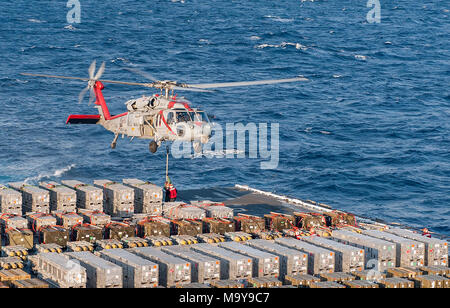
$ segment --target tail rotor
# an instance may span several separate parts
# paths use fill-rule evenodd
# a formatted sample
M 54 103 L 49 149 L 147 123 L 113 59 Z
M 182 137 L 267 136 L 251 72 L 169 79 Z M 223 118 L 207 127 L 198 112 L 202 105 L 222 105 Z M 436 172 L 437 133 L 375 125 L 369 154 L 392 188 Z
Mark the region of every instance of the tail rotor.
M 79 95 L 79 105 L 82 102 L 87 92 L 89 91 L 89 96 L 88 105 L 92 104 L 95 99 L 95 94 L 93 89 L 95 85 L 96 81 L 98 81 L 104 73 L 106 64 L 107 63 L 103 62 L 96 74 L 95 72 L 96 70 L 96 61 L 94 60 L 91 64 L 88 70 L 89 76 L 89 78 L 87 87 L 82 90 Z

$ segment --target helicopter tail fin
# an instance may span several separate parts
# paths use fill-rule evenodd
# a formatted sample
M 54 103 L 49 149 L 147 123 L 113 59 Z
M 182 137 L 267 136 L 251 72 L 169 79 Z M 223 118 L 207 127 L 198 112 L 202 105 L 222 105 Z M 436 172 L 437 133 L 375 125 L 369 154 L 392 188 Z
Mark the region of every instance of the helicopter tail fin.
M 104 89 L 104 85 L 99 81 L 96 81 L 94 88 L 94 90 L 96 98 L 95 104 L 100 106 L 101 108 L 101 116 L 103 116 L 105 120 L 110 120 L 111 116 L 105 100 L 102 91 Z
M 97 124 L 100 119 L 100 115 L 70 115 L 67 120 L 66 123 L 67 124 Z

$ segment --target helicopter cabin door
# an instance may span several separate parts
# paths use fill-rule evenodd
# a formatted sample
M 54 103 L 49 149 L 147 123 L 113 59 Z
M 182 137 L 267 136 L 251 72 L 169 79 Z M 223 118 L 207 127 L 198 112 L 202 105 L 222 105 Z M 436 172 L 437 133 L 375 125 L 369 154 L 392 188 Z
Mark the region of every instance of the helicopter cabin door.
M 127 118 L 127 125 L 126 129 L 127 131 L 127 135 L 131 137 L 138 137 L 142 136 L 142 127 L 144 123 L 144 119 L 142 115 L 139 113 L 128 113 Z

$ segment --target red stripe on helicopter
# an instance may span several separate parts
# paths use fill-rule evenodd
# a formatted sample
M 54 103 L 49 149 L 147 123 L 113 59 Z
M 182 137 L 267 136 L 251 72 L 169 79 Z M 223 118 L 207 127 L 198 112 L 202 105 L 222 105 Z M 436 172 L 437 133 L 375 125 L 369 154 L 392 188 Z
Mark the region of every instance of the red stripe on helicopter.
M 115 116 L 113 116 L 106 120 L 111 120 L 122 117 L 128 115 L 128 112 L 126 112 Z
M 159 111 L 161 112 L 159 113 L 163 122 L 165 125 L 169 130 L 172 134 L 176 135 L 169 126 L 166 121 L 164 116 L 163 115 L 163 111 Z
M 169 101 L 168 108 L 168 109 L 172 109 L 176 103 L 182 104 L 185 108 L 186 109 L 189 111 L 193 111 L 190 106 L 186 103 L 177 102 L 173 101 L 171 101 L 170 103 Z

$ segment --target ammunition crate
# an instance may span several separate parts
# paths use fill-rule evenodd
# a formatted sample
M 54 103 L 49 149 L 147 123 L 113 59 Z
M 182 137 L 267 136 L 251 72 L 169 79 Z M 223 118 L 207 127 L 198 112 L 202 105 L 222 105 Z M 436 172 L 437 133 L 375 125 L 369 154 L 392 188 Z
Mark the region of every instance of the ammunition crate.
M 414 288 L 414 282 L 403 278 L 391 277 L 392 278 L 388 278 L 382 279 L 379 283 L 381 288 Z
M 162 251 L 185 260 L 191 264 L 191 282 L 205 283 L 209 283 L 215 280 L 220 280 L 220 260 L 200 253 L 189 249 L 185 247 L 178 246 L 162 247 Z
M 30 277 L 32 276 L 21 269 L 9 269 L 7 270 L 0 270 L 0 281 L 2 282 L 18 280 L 24 280 L 32 278 Z
M 276 279 L 277 278 L 267 277 L 262 277 L 260 278 L 252 278 L 248 279 L 246 286 L 246 287 L 253 288 L 269 288 L 278 287 L 282 285 L 282 282 Z
M 141 248 L 133 248 L 131 252 L 151 261 L 159 264 L 159 277 L 160 285 L 167 287 L 175 287 L 177 286 L 191 283 L 191 267 L 189 263 L 182 259 L 171 255 L 154 248 L 148 247 L 143 247 Z
M 75 190 L 77 197 L 77 207 L 82 209 L 86 209 L 94 211 L 103 211 L 103 190 L 99 188 L 78 181 L 70 180 L 62 181 L 63 184 Z
M 38 254 L 43 253 L 47 253 L 51 252 L 58 253 L 62 253 L 63 251 L 63 247 L 59 245 L 55 244 L 36 244 L 35 247 L 35 249 Z
M 331 250 L 335 253 L 335 272 L 346 272 L 361 271 L 364 269 L 365 263 L 364 250 L 356 247 L 343 244 L 326 238 L 315 236 L 306 236 L 301 238 L 302 240 L 320 247 Z
M 210 283 L 211 287 L 216 288 L 243 288 L 245 287 L 243 283 L 237 280 L 221 280 L 219 281 L 214 281 Z
M 134 189 L 135 203 L 135 213 L 144 213 L 154 215 L 162 215 L 162 210 L 163 192 L 162 188 L 156 185 L 136 179 L 124 179 L 123 182 L 126 185 Z
M 106 213 L 112 216 L 119 217 L 132 217 L 134 213 L 134 207 L 135 193 L 133 188 L 125 186 L 125 185 L 108 180 L 94 180 L 94 185 L 98 187 L 103 189 L 104 195 L 104 209 Z
M 1 268 L 6 270 L 11 269 L 22 269 L 24 266 L 23 261 L 21 258 L 17 257 L 1 257 L 0 260 L 0 266 Z
M 342 283 L 349 288 L 379 288 L 379 285 L 373 282 L 364 280 L 355 280 L 351 281 L 346 281 Z
M 32 185 L 27 185 L 23 183 L 18 182 L 16 183 L 9 183 L 8 185 L 18 191 L 22 193 L 22 205 L 23 213 L 32 212 L 46 213 L 50 213 L 50 196 L 48 191 Z
M 395 267 L 396 263 L 396 245 L 391 242 L 346 230 L 335 230 L 332 235 L 333 239 L 344 244 L 362 248 L 365 252 L 365 268 L 369 269 L 374 266 L 376 270 L 383 272 L 390 268 Z M 376 264 L 373 264 L 375 260 Z
M 32 279 L 10 281 L 9 284 L 11 288 L 21 288 L 34 289 L 38 289 L 49 288 L 49 285 L 45 282 L 39 279 L 35 278 L 30 278 Z
M 339 272 L 335 272 L 333 273 L 324 273 L 320 274 L 320 277 L 322 281 L 332 281 L 342 283 L 346 281 L 352 281 L 356 279 L 354 276 L 346 273 Z
M 197 238 L 189 235 L 175 235 L 170 238 L 175 244 L 180 245 L 188 245 L 197 244 L 198 242 Z
M 170 219 L 198 219 L 200 220 L 206 217 L 206 210 L 191 205 L 175 203 L 172 204 L 166 203 L 163 206 L 163 212 L 164 216 Z
M 277 231 L 260 231 L 262 232 L 252 233 L 252 234 L 256 239 L 271 240 L 272 240 L 283 237 L 283 234 Z
M 198 252 L 212 257 L 220 260 L 221 271 L 220 272 L 221 279 L 247 279 L 252 277 L 253 269 L 253 264 L 252 259 L 244 255 L 236 253 L 232 251 L 213 245 L 203 243 L 199 244 L 190 246 L 191 249 Z M 210 283 L 217 287 L 217 282 Z
M 138 223 L 138 234 L 142 237 L 161 236 L 170 237 L 171 233 L 171 227 L 170 222 L 154 220 L 143 220 Z
M 80 265 L 77 260 L 70 259 L 67 255 L 55 253 L 43 253 L 37 255 L 37 260 L 34 266 L 33 270 L 38 273 L 39 278 L 44 280 L 54 287 L 63 288 L 86 288 L 87 280 L 87 276 L 86 269 Z
M 191 201 L 190 204 L 196 206 L 205 210 L 206 212 L 206 217 L 213 218 L 232 218 L 234 214 L 234 213 L 233 209 L 225 206 L 224 203 L 213 202 L 208 200 L 204 200 L 206 201 Z
M 169 246 L 173 245 L 173 240 L 170 238 L 162 236 L 150 236 L 152 237 L 147 237 L 146 239 L 151 245 L 156 247 L 165 246 Z
M 245 244 L 255 248 L 275 255 L 279 257 L 280 265 L 280 277 L 284 279 L 286 276 L 290 276 L 307 273 L 308 255 L 297 250 L 292 249 L 275 243 L 260 239 L 246 241 Z
M 87 282 L 86 286 L 89 288 L 123 288 L 123 272 L 122 267 L 118 266 L 115 264 L 105 260 L 89 252 L 70 252 L 66 254 L 72 259 L 75 259 L 80 262 L 81 266 L 86 269 L 87 278 Z
M 346 288 L 346 286 L 332 281 L 323 281 L 319 282 L 313 282 L 310 284 L 310 288 L 318 288 L 331 289 L 329 288 L 335 289 L 342 288 Z
M 25 249 L 32 249 L 34 245 L 34 235 L 32 231 L 24 229 L 25 230 L 14 229 L 10 229 L 5 232 L 5 245 L 8 246 L 20 246 L 24 248 Z
M 386 232 L 390 233 L 406 238 L 426 244 L 425 245 L 425 265 L 432 266 L 441 265 L 448 266 L 448 242 L 434 238 L 429 238 L 405 229 L 393 228 L 391 229 L 387 229 Z
M 8 229 L 27 229 L 28 227 L 28 221 L 27 219 L 20 216 L 16 216 L 9 214 L 2 214 L 0 217 L 0 221 L 2 228 L 3 232 L 4 232 Z
M 68 242 L 70 241 L 70 233 L 69 229 L 64 228 L 60 226 L 48 226 L 40 229 L 38 233 L 38 235 L 40 243 L 47 244 L 56 244 L 62 247 L 66 247 Z
M 420 270 L 429 275 L 438 275 L 448 277 L 450 278 L 450 268 L 445 266 L 423 266 L 418 268 L 420 269 Z
M 290 238 L 280 238 L 275 240 L 275 242 L 281 245 L 294 249 L 299 250 L 309 255 L 308 260 L 308 274 L 312 275 L 316 275 L 324 273 L 331 273 L 335 271 L 335 254 L 333 251 L 316 246 L 296 239 Z
M 335 228 L 339 227 L 350 226 L 356 226 L 356 219 L 354 215 L 352 214 L 347 213 L 335 210 L 335 211 L 325 213 L 324 215 L 326 220 L 327 226 Z
M 400 278 L 413 279 L 418 276 L 423 275 L 423 273 L 420 269 L 401 267 L 397 267 L 399 268 L 391 268 L 387 270 L 387 277 L 396 277 Z
M 204 218 L 203 221 L 203 233 L 211 233 L 224 234 L 228 232 L 234 232 L 235 230 L 235 226 L 234 221 L 228 220 L 229 219 L 215 218 Z
M 223 235 L 214 233 L 203 233 L 205 234 L 201 234 L 197 235 L 197 239 L 198 239 L 200 243 L 207 243 L 211 244 L 216 243 L 225 242 L 226 239 L 225 238 Z
M 53 211 L 52 214 L 56 216 L 59 225 L 60 224 L 61 225 L 65 228 L 71 228 L 76 225 L 82 224 L 83 222 L 83 217 L 75 213 L 67 213 L 60 211 Z
M 280 262 L 278 256 L 267 252 L 256 249 L 252 247 L 235 242 L 226 242 L 219 244 L 219 246 L 228 250 L 247 256 L 253 260 L 253 276 L 256 277 L 267 277 L 265 276 L 278 277 L 280 274 Z
M 121 223 L 113 222 L 105 226 L 105 238 L 110 239 L 122 240 L 124 238 L 131 237 L 135 237 L 135 227 L 125 223 Z
M 295 227 L 295 216 L 277 213 L 270 212 L 272 213 L 264 215 L 265 221 L 265 225 L 266 229 L 271 230 L 282 232 L 282 230 L 286 229 L 290 229 L 294 227 Z
M 111 239 L 105 239 L 103 240 L 97 240 L 95 244 L 97 250 L 101 250 L 103 249 L 107 250 L 112 249 L 121 249 L 123 248 L 123 244 L 119 240 Z
M 16 256 L 22 259 L 22 260 L 26 260 L 28 255 L 28 251 L 25 247 L 18 245 L 14 245 L 16 246 L 7 246 L 1 247 L 1 255 L 5 257 L 16 257 Z
M 76 241 L 72 242 L 68 242 L 67 245 L 67 249 L 69 252 L 73 252 L 92 251 L 90 252 L 94 251 L 94 246 L 92 243 L 84 241 Z
M 52 216 L 51 214 L 41 213 L 27 213 L 27 218 L 31 227 L 34 232 L 38 232 L 42 227 L 49 226 L 53 226 L 57 225 L 57 221 L 56 217 Z
M 361 271 L 358 271 L 350 273 L 357 278 L 357 279 L 367 281 L 372 281 L 379 282 L 387 277 L 387 275 L 378 271 L 372 270 L 365 270 Z
M 239 231 L 253 234 L 254 233 L 265 231 L 265 222 L 264 218 L 262 218 L 255 216 L 240 214 L 237 215 L 239 216 L 235 216 L 234 219 L 236 227 L 236 231 Z
M 195 236 L 202 233 L 203 225 L 202 221 L 194 220 L 173 220 L 171 223 L 171 234 L 176 235 L 186 235 Z
M 314 213 L 304 213 L 294 212 L 295 220 L 295 226 L 296 226 L 301 229 L 305 230 L 309 230 L 322 227 L 326 227 L 327 226 L 325 217 L 320 214 Z
M 76 191 L 68 187 L 55 182 L 40 182 L 39 185 L 40 187 L 49 191 L 50 193 L 50 211 L 74 212 L 76 211 L 77 204 L 77 200 Z
M 157 264 L 123 249 L 116 249 L 112 250 L 104 250 L 99 252 L 100 257 L 123 268 L 123 288 L 155 288 L 158 286 L 159 268 Z
M 425 275 L 421 276 L 418 276 L 414 278 L 415 287 L 420 288 L 450 288 L 450 279 L 448 279 L 444 277 L 436 275 Z
M 412 267 L 423 266 L 425 261 L 425 245 L 424 243 L 408 239 L 389 233 L 381 231 L 375 230 L 364 230 L 363 234 L 388 241 L 394 243 L 396 246 L 396 266 L 401 267 Z
M 0 185 L 0 213 L 7 214 L 18 215 L 22 215 L 22 194 L 19 192 L 3 185 Z
M 100 211 L 95 211 L 83 209 L 79 209 L 77 213 L 83 217 L 85 222 L 92 225 L 105 226 L 111 222 L 111 216 L 104 213 Z
M 122 241 L 126 248 L 147 247 L 148 245 L 148 244 L 147 240 L 137 237 L 129 237 L 127 238 L 123 238 Z
M 92 225 L 88 225 L 84 224 L 86 225 L 80 225 L 73 227 L 72 232 L 72 240 L 75 241 L 86 241 L 91 243 L 95 243 L 97 241 L 95 240 L 103 239 L 103 231 L 100 227 Z
M 247 233 L 241 232 L 228 232 L 224 234 L 225 238 L 231 241 L 239 242 L 253 239 L 252 235 Z

